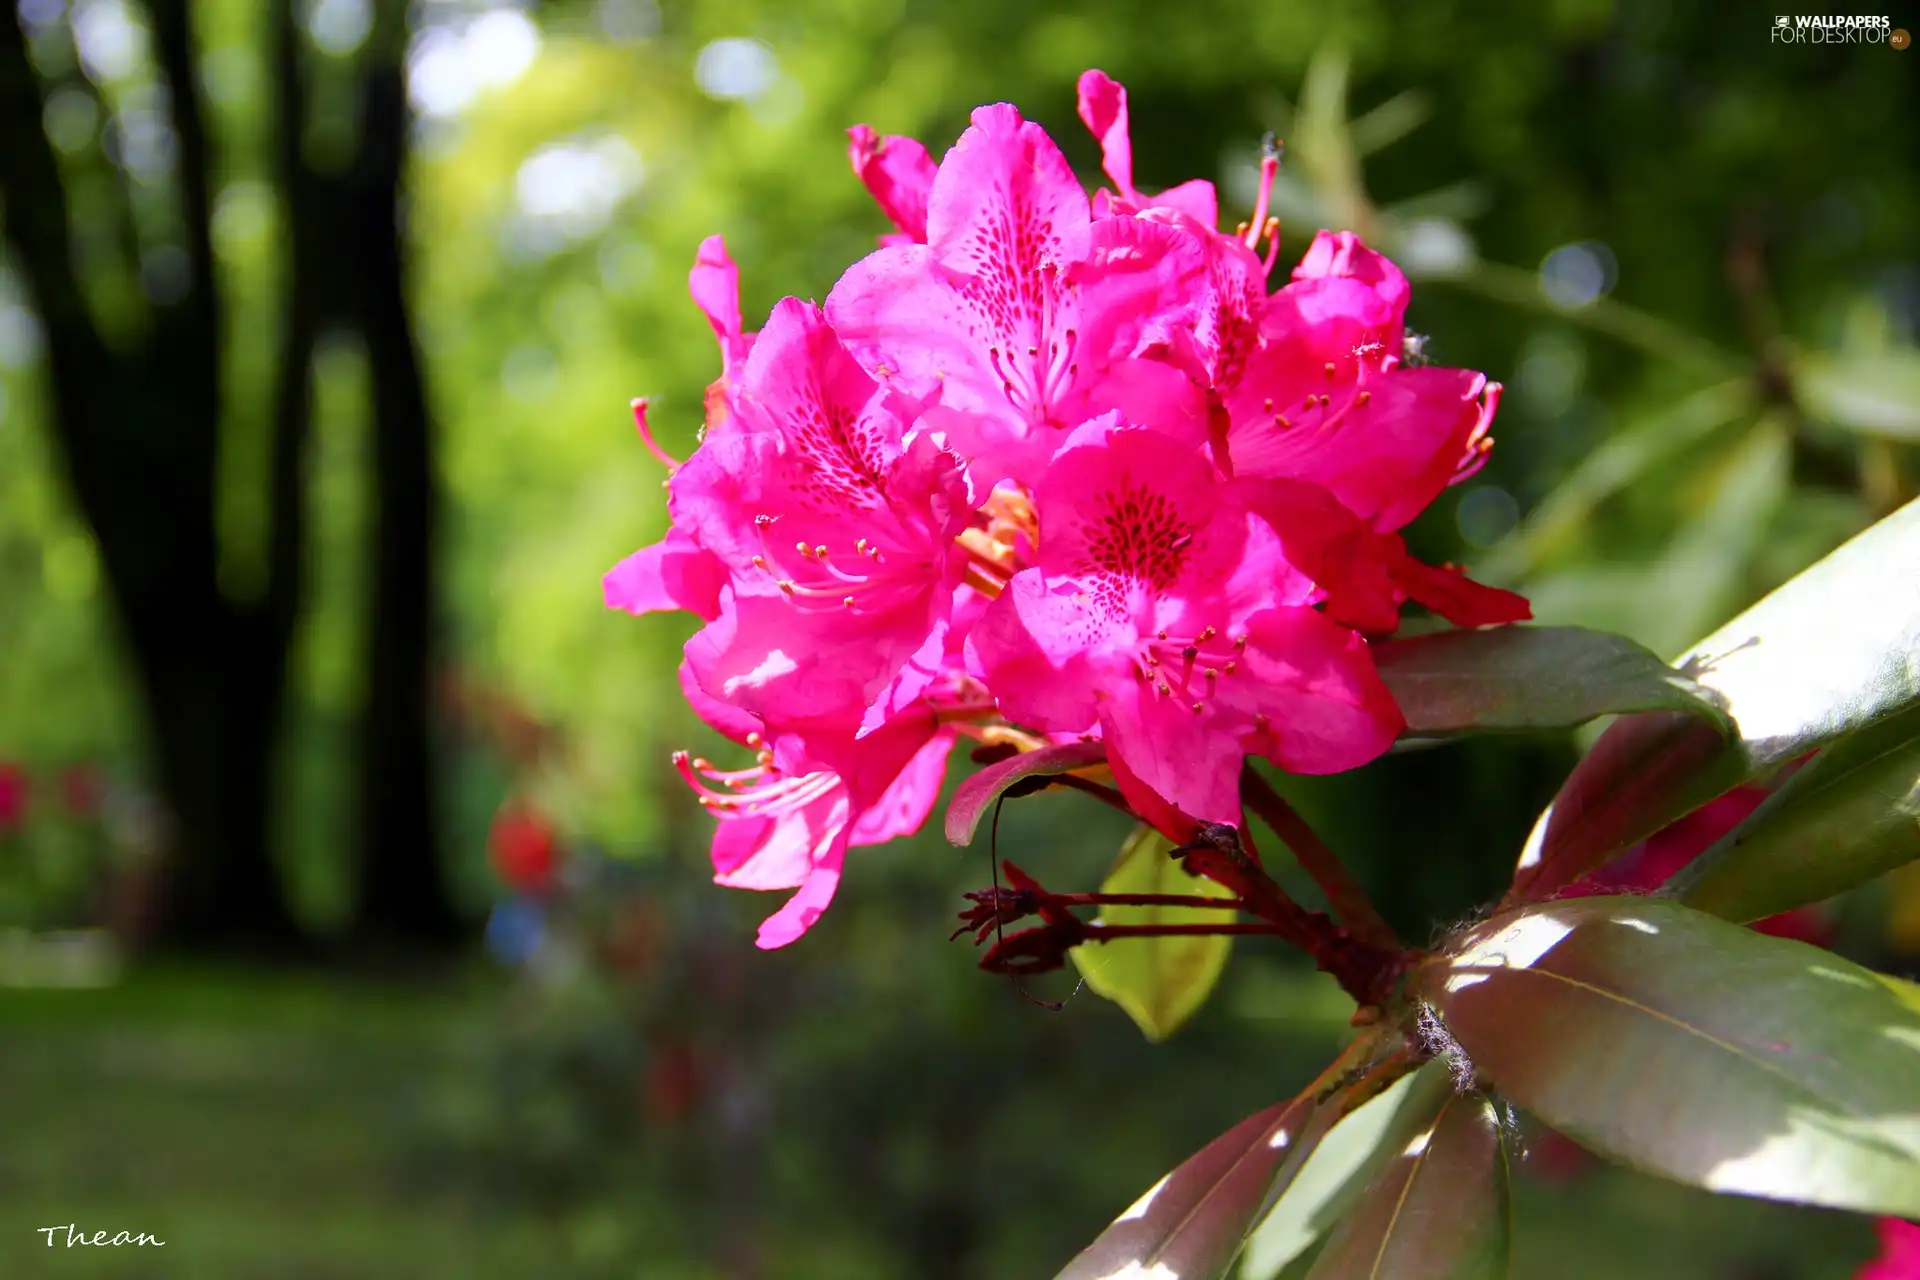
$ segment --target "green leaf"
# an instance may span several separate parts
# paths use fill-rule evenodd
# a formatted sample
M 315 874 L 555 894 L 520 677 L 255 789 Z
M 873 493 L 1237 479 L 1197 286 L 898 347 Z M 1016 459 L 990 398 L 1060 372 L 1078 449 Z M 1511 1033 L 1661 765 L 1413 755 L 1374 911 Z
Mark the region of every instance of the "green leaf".
M 1016 755 L 986 767 L 966 780 L 957 788 L 946 815 L 945 834 L 951 843 L 961 846 L 970 845 L 981 819 L 997 800 L 1022 784 L 1103 764 L 1107 758 L 1104 743 L 1093 742 L 1062 744 Z
M 1090 989 L 1122 1006 L 1150 1040 L 1159 1041 L 1173 1032 L 1202 1005 L 1215 986 L 1231 951 L 1231 937 L 1217 935 L 1121 938 L 1110 942 L 1082 944 L 1069 952 Z M 1168 855 L 1173 843 L 1143 824 L 1124 842 L 1118 860 L 1099 891 L 1110 894 L 1168 894 L 1195 895 L 1231 900 L 1231 891 L 1209 879 L 1193 875 Z M 1230 921 L 1229 911 L 1184 907 L 1107 907 L 1103 908 L 1097 922 L 1113 925 L 1139 925 Z
M 1371 646 L 1377 668 L 1406 715 L 1409 734 L 1423 736 L 1481 731 L 1512 731 L 1572 727 L 1608 713 L 1661 710 L 1685 711 L 1725 725 L 1723 713 L 1699 686 L 1626 637 L 1574 627 L 1505 626 L 1483 630 L 1456 631 Z
M 1300 1148 L 1318 1137 L 1312 1126 L 1317 1113 L 1331 1110 L 1305 1095 L 1248 1117 L 1155 1183 L 1057 1276 L 1057 1280 L 1118 1280 L 1165 1275 L 1194 1280 L 1223 1275 L 1243 1243 L 1247 1229 L 1276 1178 Z
M 1794 365 L 1795 392 L 1811 416 L 1870 435 L 1906 441 L 1920 440 L 1920 350 L 1902 348 L 1879 353 L 1815 353 L 1802 356 Z
M 1378 1071 L 1391 1060 L 1397 1038 L 1380 1026 L 1355 1038 L 1309 1088 L 1293 1099 L 1255 1114 L 1212 1142 L 1150 1188 L 1067 1266 L 1055 1280 L 1136 1280 L 1172 1276 L 1185 1280 L 1223 1277 L 1245 1241 L 1249 1227 L 1287 1190 L 1321 1140 L 1372 1091 L 1390 1078 Z M 1398 1081 L 1381 1090 L 1380 1097 L 1393 1092 Z
M 1432 1123 L 1418 1131 L 1368 1188 L 1358 1205 L 1342 1220 L 1309 1274 L 1309 1280 L 1487 1280 L 1508 1275 L 1510 1251 L 1508 1163 L 1498 1113 L 1484 1096 L 1455 1094 L 1444 1102 Z
M 1734 785 L 1896 713 L 1920 700 L 1920 549 L 1920 501 L 1913 502 L 1870 528 L 1695 646 L 1678 666 L 1725 705 L 1739 736 L 1723 743 L 1709 726 L 1667 711 L 1625 718 L 1606 731 L 1535 826 L 1505 902 L 1542 898 L 1616 853 Z
M 1920 1011 L 1878 976 L 1818 948 L 1766 936 L 1660 898 L 1565 899 L 1497 917 L 1468 932 L 1415 972 L 1414 994 L 1427 1002 L 1483 1081 L 1596 1152 L 1650 1172 L 1711 1190 L 1909 1217 L 1920 1214 Z
M 1668 885 L 1666 893 L 1682 903 L 1742 924 L 1836 895 L 1920 857 L 1920 710 L 1911 710 L 1831 745 L 1793 776 L 1742 823 L 1697 858 Z
M 1345 1116 L 1317 1145 L 1249 1239 L 1240 1274 L 1241 1280 L 1270 1280 L 1340 1219 L 1417 1129 L 1427 1126 L 1452 1092 L 1451 1077 L 1442 1063 L 1432 1062 Z

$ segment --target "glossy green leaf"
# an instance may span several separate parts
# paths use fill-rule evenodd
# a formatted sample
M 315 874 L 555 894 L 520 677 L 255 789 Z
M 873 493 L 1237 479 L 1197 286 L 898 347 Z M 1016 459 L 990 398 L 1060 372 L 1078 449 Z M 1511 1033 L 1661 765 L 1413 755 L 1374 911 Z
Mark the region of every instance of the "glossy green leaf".
M 1313 1085 L 1292 1100 L 1272 1106 L 1235 1126 L 1158 1181 L 1061 1272 L 1056 1280 L 1208 1280 L 1224 1276 L 1245 1241 L 1249 1228 L 1284 1194 L 1322 1140 L 1349 1112 L 1358 1115 L 1368 1093 L 1386 1078 L 1372 1073 L 1390 1057 L 1396 1038 L 1379 1027 L 1354 1039 Z M 1381 1098 L 1393 1093 L 1402 1080 L 1381 1089 Z
M 1748 922 L 1836 895 L 1920 857 L 1920 710 L 1910 710 L 1828 747 L 1780 787 L 1753 814 L 1685 868 L 1668 887 L 1667 894 L 1688 905 L 1737 922 Z
M 1205 1280 L 1225 1274 L 1272 1185 L 1301 1146 L 1319 1137 L 1312 1129 L 1318 1106 L 1305 1095 L 1250 1116 L 1160 1179 L 1060 1273 L 1056 1280 L 1131 1280 L 1151 1276 L 1182 1280 Z
M 1231 950 L 1231 937 L 1216 935 L 1132 938 L 1084 944 L 1069 952 L 1089 988 L 1120 1005 L 1151 1040 L 1161 1040 L 1185 1022 L 1214 990 Z M 1168 855 L 1173 843 L 1143 824 L 1127 839 L 1114 868 L 1100 888 L 1102 893 L 1195 895 L 1230 900 L 1232 892 L 1208 878 L 1195 876 Z M 1168 906 L 1106 906 L 1097 921 L 1112 925 L 1148 925 L 1230 921 L 1231 911 Z
M 1920 440 L 1920 351 L 1908 347 L 1879 353 L 1836 354 L 1812 353 L 1796 361 L 1793 369 L 1796 394 L 1811 416 L 1871 435 L 1907 441 Z
M 1484 1081 L 1590 1149 L 1637 1168 L 1711 1190 L 1903 1216 L 1920 1215 L 1920 1011 L 1873 973 L 1815 947 L 1766 936 L 1664 899 L 1629 897 L 1560 900 L 1497 917 L 1470 931 L 1416 971 L 1414 993 L 1428 1003 Z
M 1533 730 L 1576 726 L 1607 713 L 1661 710 L 1686 711 L 1724 725 L 1724 714 L 1699 686 L 1626 637 L 1575 627 L 1508 626 L 1446 633 L 1372 645 L 1376 665 L 1407 719 L 1409 734 L 1422 736 L 1472 732 Z
M 1476 1094 L 1454 1094 L 1443 1103 L 1433 1122 L 1419 1129 L 1371 1184 L 1352 1211 L 1339 1224 L 1309 1274 L 1309 1280 L 1491 1280 L 1508 1275 L 1510 1250 L 1509 1167 L 1498 1114 L 1488 1099 Z
M 1440 1062 L 1431 1062 L 1344 1117 L 1318 1144 L 1249 1238 L 1240 1272 L 1240 1280 L 1270 1280 L 1336 1223 L 1415 1132 L 1429 1124 L 1452 1091 L 1451 1075 Z
M 957 788 L 946 814 L 945 833 L 951 843 L 962 846 L 970 844 L 982 818 L 998 799 L 1024 784 L 1102 764 L 1107 759 L 1104 744 L 1093 742 L 1062 744 L 1016 755 L 981 769 Z
M 1723 743 L 1710 727 L 1668 711 L 1625 718 L 1605 732 L 1537 824 L 1523 854 L 1507 902 L 1542 898 L 1629 845 L 1740 782 L 1898 712 L 1920 700 L 1920 562 L 1920 500 L 1873 526 L 1694 647 L 1678 667 L 1722 701 L 1737 727 L 1737 737 Z

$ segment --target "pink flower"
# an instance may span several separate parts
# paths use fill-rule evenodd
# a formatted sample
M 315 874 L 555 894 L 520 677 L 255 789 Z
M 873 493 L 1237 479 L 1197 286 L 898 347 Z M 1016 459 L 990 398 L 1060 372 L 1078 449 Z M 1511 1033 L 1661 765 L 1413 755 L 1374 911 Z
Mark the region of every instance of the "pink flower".
M 1310 607 L 1316 585 L 1287 561 L 1280 537 L 1239 486 L 1220 483 L 1205 462 L 1178 440 L 1107 415 L 1073 432 L 1034 493 L 1041 531 L 1038 566 L 1016 574 L 973 631 L 970 652 L 1008 717 L 1048 732 L 1101 732 L 1124 791 L 1151 793 L 1201 821 L 1238 822 L 1238 776 L 1244 756 L 1258 753 L 1295 772 L 1324 773 L 1355 767 L 1383 753 L 1404 724 L 1358 637 Z
M 687 610 L 709 620 L 718 615 L 720 590 L 725 581 L 725 566 L 693 541 L 676 518 L 669 500 L 669 530 L 662 541 L 640 549 L 611 569 L 602 579 L 605 606 L 638 615 L 658 611 Z M 755 337 L 744 331 L 738 296 L 738 270 L 719 235 L 703 240 L 689 276 L 689 291 L 715 331 L 722 358 L 722 375 L 707 389 L 706 430 L 720 429 L 727 419 L 726 398 L 730 382 L 739 375 Z M 633 401 L 636 426 L 645 447 L 673 474 L 682 464 L 658 444 L 647 421 L 647 401 Z
M 1889 1217 L 1880 1219 L 1877 1225 L 1882 1251 L 1881 1256 L 1868 1264 L 1856 1274 L 1856 1280 L 1920 1280 L 1920 1226 L 1904 1220 Z
M 851 267 L 826 302 L 833 326 L 864 367 L 905 394 L 948 411 L 941 426 L 960 453 L 977 460 L 973 478 L 984 489 L 1008 477 L 1030 484 L 1066 431 L 1105 409 L 1123 405 L 1142 421 L 1199 419 L 1192 386 L 1176 369 L 1135 357 L 1152 339 L 1152 325 L 1194 269 L 1192 249 L 1170 228 L 1124 219 L 1092 220 L 1088 199 L 1057 147 L 1042 129 L 1005 104 L 975 110 L 972 125 L 940 164 L 929 191 L 926 243 L 886 247 Z
M 722 237 L 715 234 L 702 242 L 689 277 L 689 290 L 696 304 L 707 317 L 719 344 L 722 357 L 722 376 L 709 387 L 706 401 L 708 430 L 715 429 L 724 419 L 724 411 L 716 418 L 716 409 L 723 410 L 725 389 L 739 371 L 751 349 L 755 335 L 744 330 L 739 302 L 738 269 L 728 253 Z
M 1322 232 L 1295 271 L 1293 281 L 1265 302 L 1260 321 L 1261 343 L 1226 400 L 1230 418 L 1228 450 L 1234 475 L 1291 477 L 1321 484 L 1377 531 L 1395 531 L 1418 514 L 1446 487 L 1476 472 L 1492 444 L 1486 435 L 1499 400 L 1500 386 L 1473 371 L 1401 364 L 1408 285 L 1398 268 L 1347 233 Z
M 755 752 L 752 766 L 729 771 L 681 755 L 678 767 L 721 821 L 711 851 L 720 883 L 794 892 L 761 930 L 761 946 L 783 946 L 811 925 L 835 893 L 848 848 L 917 829 L 933 803 L 956 732 L 1054 740 L 1101 737 L 1121 791 L 1138 813 L 1169 830 L 1240 819 L 1239 774 L 1248 754 L 1299 772 L 1341 771 L 1378 756 L 1403 725 L 1362 638 L 1393 631 L 1410 600 L 1469 627 L 1527 617 L 1526 602 L 1412 558 L 1397 530 L 1482 460 L 1499 388 L 1471 371 L 1402 367 L 1406 279 L 1350 235 L 1320 236 L 1283 290 L 1267 293 L 1279 241 L 1267 209 L 1278 158 L 1267 157 L 1252 222 L 1222 234 L 1212 185 L 1198 180 L 1152 196 L 1134 186 L 1126 90 L 1096 70 L 1080 80 L 1080 115 L 1099 141 L 1111 187 L 1090 200 L 1050 137 L 1007 104 L 984 107 L 938 165 L 916 140 L 850 129 L 851 166 L 896 229 L 837 283 L 824 309 L 787 298 L 756 336 L 742 322 L 735 268 L 717 237 L 704 243 L 688 284 L 722 347 L 700 444 L 683 464 L 658 446 L 637 403 L 641 437 L 668 468 L 669 532 L 605 575 L 606 603 L 633 613 L 684 609 L 706 624 L 686 645 L 682 689 L 705 721 Z
M 849 128 L 849 155 L 854 171 L 891 222 L 897 227 L 899 234 L 881 237 L 881 245 L 926 243 L 929 193 L 937 167 L 923 145 L 910 137 L 880 135 L 864 124 Z
M 956 541 L 973 507 L 959 461 L 927 433 L 910 428 L 911 405 L 864 373 L 813 306 L 788 298 L 776 307 L 740 374 L 726 431 L 714 432 L 672 480 L 674 511 L 697 545 L 718 557 L 730 576 L 717 617 L 688 645 L 688 658 L 703 689 L 774 724 L 850 716 L 871 731 L 891 708 L 908 704 L 931 682 L 946 648 L 948 616 L 966 564 Z
M 1078 81 L 1078 111 L 1080 117 L 1102 146 L 1103 169 L 1114 183 L 1119 198 L 1115 200 L 1103 192 L 1096 196 L 1096 212 L 1131 211 L 1151 208 L 1168 209 L 1184 214 L 1211 229 L 1217 221 L 1217 196 L 1212 183 L 1202 179 L 1193 179 L 1154 197 L 1144 196 L 1133 187 L 1129 118 L 1126 89 L 1101 71 L 1090 68 Z
M 705 808 L 719 820 L 710 851 L 717 883 L 734 888 L 798 891 L 760 927 L 757 943 L 762 949 L 779 948 L 797 939 L 818 920 L 836 893 L 848 848 L 882 843 L 918 830 L 938 798 L 954 736 L 929 705 L 917 707 L 855 744 L 849 737 L 769 744 L 757 730 L 741 731 L 751 720 L 702 693 L 683 668 L 682 684 L 697 712 L 726 735 L 756 751 L 753 766 L 725 771 L 680 751 L 674 762 Z M 808 763 L 814 750 L 840 767 Z

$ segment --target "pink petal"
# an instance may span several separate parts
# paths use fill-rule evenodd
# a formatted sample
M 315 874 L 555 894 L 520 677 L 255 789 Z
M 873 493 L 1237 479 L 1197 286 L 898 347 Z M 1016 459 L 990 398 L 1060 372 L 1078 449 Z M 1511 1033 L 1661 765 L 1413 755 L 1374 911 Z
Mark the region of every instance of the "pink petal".
M 603 577 L 603 597 L 606 607 L 638 615 L 658 611 L 686 610 L 710 621 L 718 612 L 720 590 L 726 580 L 725 567 L 717 558 L 700 547 L 681 529 L 675 526 L 660 543 L 644 547 L 622 560 Z
M 1218 199 L 1214 184 L 1204 179 L 1193 179 L 1166 190 L 1146 200 L 1147 207 L 1170 209 L 1183 214 L 1208 229 L 1216 228 L 1218 221 Z
M 756 944 L 762 950 L 778 949 L 796 941 L 819 919 L 833 898 L 841 878 L 844 850 L 843 846 L 816 864 L 796 894 L 779 910 L 763 922 L 758 932 Z
M 1288 771 L 1307 774 L 1334 773 L 1358 767 L 1382 755 L 1406 725 L 1398 707 L 1376 671 L 1363 639 L 1310 608 L 1283 608 L 1256 614 L 1246 626 L 1249 637 L 1242 662 L 1244 679 L 1221 680 L 1218 699 L 1249 718 L 1262 715 L 1261 729 L 1249 740 L 1249 751 L 1264 755 Z
M 1473 582 L 1459 568 L 1430 566 L 1413 558 L 1402 550 L 1390 568 L 1394 581 L 1409 598 L 1462 627 L 1490 626 L 1529 620 L 1533 616 L 1529 601 L 1516 593 Z
M 721 348 L 724 368 L 728 374 L 745 358 L 752 336 L 744 333 L 739 297 L 739 273 L 725 246 L 723 237 L 714 234 L 701 242 L 689 279 L 689 290 L 696 304 L 707 317 Z
M 1232 404 L 1231 457 L 1236 476 L 1285 476 L 1320 484 L 1378 531 L 1392 531 L 1408 523 L 1485 451 L 1485 435 L 1498 402 L 1500 386 L 1469 370 L 1423 367 L 1369 373 L 1336 356 L 1319 361 L 1331 348 L 1270 337 L 1268 349 L 1257 357 Z M 1349 351 L 1364 344 L 1366 329 L 1346 324 L 1329 326 Z
M 1087 609 L 1070 582 L 1050 587 L 1038 568 L 1018 573 L 983 614 L 968 638 L 969 659 L 977 666 L 1010 718 L 1045 732 L 1078 733 L 1091 729 L 1096 721 L 1102 676 L 1097 665 L 1101 654 L 1117 640 L 1124 643 L 1132 629 L 1110 616 Z
M 918 831 L 937 802 L 943 785 L 949 755 L 956 739 L 949 729 L 931 736 L 911 759 L 878 801 L 862 813 L 853 826 L 849 841 L 850 846 L 877 845 Z
M 1088 198 L 1061 152 L 1040 126 L 1023 120 L 1011 105 L 1001 104 L 975 109 L 971 124 L 939 166 L 929 199 L 928 239 L 938 262 L 977 281 L 981 309 L 990 317 L 1003 306 L 1011 313 L 1029 312 L 1038 299 L 1033 290 L 1042 271 L 1061 271 L 1084 254 L 1084 236 L 1091 217 Z
M 1245 751 L 1218 716 L 1194 713 L 1183 699 L 1156 694 L 1151 686 L 1137 681 L 1117 684 L 1113 697 L 1101 705 L 1101 727 L 1111 760 L 1123 761 L 1126 771 L 1138 785 L 1176 809 L 1203 822 L 1239 823 L 1241 811 L 1239 777 Z
M 746 744 L 751 734 L 763 733 L 765 725 L 759 717 L 709 695 L 700 687 L 690 664 L 683 659 L 676 672 L 679 686 L 690 707 L 701 721 L 735 743 Z
M 924 146 L 914 139 L 901 136 L 881 136 L 864 124 L 849 129 L 849 156 L 856 175 L 908 243 L 925 243 L 928 199 L 937 168 Z
M 1122 196 L 1134 199 L 1127 101 L 1125 88 L 1096 68 L 1083 73 L 1078 83 L 1078 114 L 1102 148 L 1104 170 Z
M 1370 288 L 1388 309 L 1395 327 L 1400 324 L 1411 296 L 1411 288 L 1403 273 L 1388 259 L 1369 248 L 1351 231 L 1323 231 L 1318 234 L 1292 275 L 1295 281 L 1332 277 L 1352 279 Z

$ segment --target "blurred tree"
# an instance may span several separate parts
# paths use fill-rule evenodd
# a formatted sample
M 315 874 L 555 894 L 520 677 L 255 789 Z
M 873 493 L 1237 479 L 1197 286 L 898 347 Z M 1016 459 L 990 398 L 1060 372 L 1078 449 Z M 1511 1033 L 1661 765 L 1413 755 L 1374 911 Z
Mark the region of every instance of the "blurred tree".
M 215 160 L 187 0 L 149 0 L 156 84 L 176 158 L 155 202 L 125 170 L 126 131 L 63 162 L 46 129 L 57 93 L 104 99 L 58 6 L 35 22 L 11 4 L 0 26 L 0 181 L 7 243 L 47 332 L 52 435 L 79 508 L 93 529 L 142 699 L 160 785 L 168 804 L 177 872 L 168 916 L 171 938 L 185 945 L 284 949 L 302 937 L 279 886 L 268 835 L 293 631 L 303 604 L 309 544 L 303 470 L 313 413 L 315 344 L 330 327 L 356 328 L 370 353 L 375 509 L 368 673 L 359 742 L 360 929 L 368 935 L 440 941 L 459 932 L 438 869 L 428 736 L 434 494 L 425 388 L 406 306 L 400 188 L 407 152 L 404 4 L 380 3 L 358 58 L 339 67 L 311 55 L 294 4 L 268 5 L 274 173 L 286 209 L 277 356 L 265 430 L 229 401 L 226 373 L 234 322 L 214 263 Z M 253 579 L 226 571 L 220 529 L 223 435 L 245 430 L 267 439 L 264 566 Z M 77 187 L 139 272 L 138 293 L 89 265 L 72 195 Z M 345 77 L 358 139 L 342 154 L 310 109 L 329 78 Z

